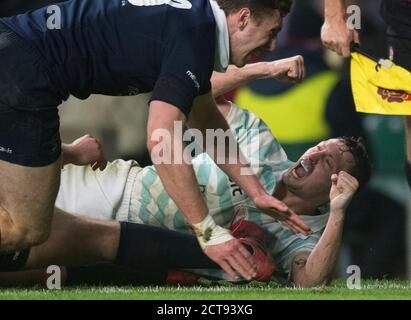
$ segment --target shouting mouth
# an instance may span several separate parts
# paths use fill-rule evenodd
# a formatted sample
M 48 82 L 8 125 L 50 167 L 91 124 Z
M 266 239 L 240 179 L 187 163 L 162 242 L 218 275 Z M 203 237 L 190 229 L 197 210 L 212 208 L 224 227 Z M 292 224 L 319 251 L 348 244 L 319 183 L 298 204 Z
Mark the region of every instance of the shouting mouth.
M 302 159 L 295 167 L 292 171 L 292 175 L 297 179 L 300 179 L 305 177 L 309 175 L 313 170 L 313 165 L 311 161 L 306 159 Z

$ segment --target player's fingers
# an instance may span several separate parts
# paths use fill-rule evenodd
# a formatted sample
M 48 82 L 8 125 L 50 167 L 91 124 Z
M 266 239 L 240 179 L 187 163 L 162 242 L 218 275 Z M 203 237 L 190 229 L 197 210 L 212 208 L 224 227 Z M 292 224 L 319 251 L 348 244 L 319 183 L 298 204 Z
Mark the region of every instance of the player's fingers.
M 298 59 L 298 68 L 299 72 L 298 81 L 301 82 L 302 82 L 302 81 L 304 77 L 304 62 L 301 56 L 299 56 Z
M 293 66 L 289 69 L 289 71 L 287 75 L 290 80 L 294 82 L 297 80 L 298 80 L 298 69 L 297 71 L 298 67 L 295 65 Z
M 107 167 L 107 163 L 108 163 L 107 159 L 103 156 L 100 160 L 99 170 L 100 169 L 102 171 Z
M 339 173 L 339 182 L 340 182 L 350 188 L 355 189 L 358 187 L 358 183 L 357 179 L 356 179 L 347 173 L 343 171 Z
M 302 228 L 297 225 L 295 225 L 291 222 L 287 220 L 283 220 L 282 223 L 285 226 L 292 231 L 298 234 L 300 233 L 305 234 L 307 233 L 302 229 Z
M 277 211 L 282 213 L 288 215 L 288 213 L 289 209 L 287 205 L 281 201 L 277 200 L 279 199 L 272 198 L 271 207 L 273 211 Z
M 239 252 L 242 256 L 245 259 L 249 262 L 254 271 L 255 271 L 256 267 L 256 264 L 254 259 L 249 251 L 241 244 L 239 247 Z
M 304 234 L 308 234 L 312 232 L 311 228 L 295 213 L 291 210 L 290 209 L 290 214 L 288 218 L 287 219 L 294 229 L 292 230 L 297 230 L 302 233 Z
M 286 221 L 282 221 L 282 224 L 288 228 L 290 230 L 297 234 L 301 234 L 308 235 L 312 234 L 312 231 L 308 232 L 303 229 L 297 225 L 294 225 L 294 224 L 290 222 L 285 220 Z
M 347 181 L 342 181 L 341 183 L 341 187 L 345 193 L 352 193 L 356 191 L 357 187 L 356 185 L 351 182 Z
M 353 40 L 355 43 L 360 44 L 360 36 L 357 30 L 354 30 L 353 33 Z
M 95 171 L 99 168 L 99 162 L 97 161 L 93 163 L 92 166 L 92 170 Z
M 253 272 L 251 267 L 241 255 L 237 254 L 226 257 L 228 258 L 227 259 L 227 260 L 231 267 L 235 270 L 244 278 L 248 280 L 251 280 L 253 276 Z
M 344 43 L 341 49 L 342 55 L 343 57 L 347 58 L 351 56 L 351 53 L 350 46 L 345 43 Z
M 327 48 L 332 51 L 336 52 L 337 54 L 341 56 L 342 54 L 341 50 L 341 46 L 337 43 L 334 41 L 328 41 L 326 45 L 325 44 L 326 48 Z
M 349 174 L 344 171 L 341 171 L 340 174 L 344 179 L 354 185 L 358 185 L 358 180 L 353 176 Z
M 217 263 L 220 265 L 220 266 L 227 274 L 232 280 L 235 280 L 237 278 L 237 274 L 236 273 L 230 265 L 229 263 L 224 260 L 221 261 Z
M 305 79 L 306 75 L 305 63 L 303 58 L 301 59 L 301 63 L 302 67 L 301 65 L 302 72 L 301 81 L 303 81 Z

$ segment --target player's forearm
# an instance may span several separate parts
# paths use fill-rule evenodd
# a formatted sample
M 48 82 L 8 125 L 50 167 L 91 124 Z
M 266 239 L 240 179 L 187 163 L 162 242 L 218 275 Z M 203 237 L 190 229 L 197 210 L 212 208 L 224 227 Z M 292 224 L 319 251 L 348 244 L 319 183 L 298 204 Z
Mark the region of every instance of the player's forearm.
M 295 273 L 294 282 L 296 286 L 307 287 L 312 287 L 324 284 L 331 280 L 337 262 L 339 251 L 341 245 L 344 217 L 344 212 L 331 212 L 329 219 L 323 234 L 314 249 L 310 254 L 305 264 L 303 272 Z
M 269 76 L 269 72 L 266 62 L 261 62 L 259 63 L 249 64 L 241 68 L 230 65 L 226 72 L 222 73 L 214 72 L 211 79 L 213 96 L 216 97 L 220 96 L 236 88 L 244 85 L 250 81 L 267 77 Z
M 183 213 L 187 220 L 191 224 L 197 224 L 204 220 L 208 213 L 208 209 L 201 194 L 193 169 L 190 165 L 184 163 L 179 165 L 173 164 L 165 164 L 155 165 L 156 169 L 165 189 L 170 196 Z
M 200 223 L 208 215 L 208 209 L 202 196 L 199 188 L 193 168 L 189 162 L 189 156 L 186 152 L 184 142 L 179 138 L 174 138 L 174 131 L 172 127 L 165 128 L 170 134 L 170 142 L 165 142 L 160 149 L 156 150 L 157 143 L 152 141 L 148 145 L 152 160 L 154 165 L 166 191 L 181 210 L 190 224 Z M 169 156 L 162 159 L 157 158 L 158 153 L 169 153 Z
M 342 19 L 345 20 L 345 13 L 346 7 L 345 0 L 324 0 L 324 7 L 325 5 L 324 12 L 324 17 L 325 21 L 330 22 L 331 22 L 337 19 L 340 20 Z

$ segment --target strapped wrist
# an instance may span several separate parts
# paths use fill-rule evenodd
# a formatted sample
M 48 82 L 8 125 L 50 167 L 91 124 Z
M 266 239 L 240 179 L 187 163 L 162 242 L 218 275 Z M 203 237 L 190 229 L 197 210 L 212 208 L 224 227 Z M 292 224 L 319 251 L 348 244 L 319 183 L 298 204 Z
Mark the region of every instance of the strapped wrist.
M 192 226 L 199 242 L 201 247 L 204 249 L 207 245 L 217 245 L 233 239 L 234 238 L 227 229 L 221 227 L 217 225 L 211 215 L 207 215 L 205 219 L 201 222 L 197 224 L 193 224 Z

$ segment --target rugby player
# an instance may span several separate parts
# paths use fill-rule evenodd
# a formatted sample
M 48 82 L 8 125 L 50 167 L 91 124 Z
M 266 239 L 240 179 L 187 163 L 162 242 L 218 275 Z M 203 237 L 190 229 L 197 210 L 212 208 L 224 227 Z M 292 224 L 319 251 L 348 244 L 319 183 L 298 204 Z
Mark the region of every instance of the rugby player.
M 252 163 L 258 164 L 257 175 L 267 191 L 287 203 L 310 226 L 314 233 L 308 236 L 296 234 L 276 220 L 263 214 L 253 206 L 246 194 L 219 169 L 208 155 L 201 154 L 192 160 L 199 187 L 215 220 L 227 228 L 232 224 L 234 212 L 237 218 L 255 222 L 263 229 L 268 239 L 268 251 L 277 265 L 277 275 L 288 277 L 298 286 L 317 286 L 330 280 L 337 260 L 341 239 L 345 210 L 358 187 L 364 185 L 369 178 L 370 166 L 363 144 L 351 139 L 333 139 L 325 141 L 310 149 L 294 164 L 289 161 L 280 145 L 267 127 L 257 116 L 219 98 L 219 108 L 235 133 L 242 149 L 253 151 L 245 154 Z M 197 274 L 220 279 L 231 279 L 222 270 L 217 270 L 199 255 L 189 237 L 178 241 L 176 234 L 169 238 L 141 228 L 142 224 L 180 231 L 185 234 L 194 233 L 182 213 L 166 192 L 153 166 L 142 168 L 135 162 L 118 160 L 109 164 L 104 171 L 93 171 L 91 167 L 66 166 L 63 171 L 61 188 L 56 204 L 64 210 L 92 218 L 121 221 L 122 228 L 136 228 L 132 240 L 128 241 L 118 234 L 118 224 L 70 216 L 62 213 L 56 216 L 50 240 L 43 245 L 32 249 L 26 268 L 32 268 L 54 264 L 77 264 L 104 261 L 138 268 L 143 273 L 180 268 L 192 268 Z M 214 92 L 222 93 L 236 84 L 260 74 L 264 63 L 239 70 L 234 69 L 223 75 L 215 75 L 213 83 Z M 162 241 L 168 242 L 164 245 L 165 251 L 159 252 Z M 22 278 L 7 274 L 9 286 L 11 277 Z M 90 149 L 95 149 L 95 142 L 90 140 L 93 145 Z M 142 231 L 151 235 L 143 237 Z
M 59 189 L 61 144 L 59 133 L 58 106 L 71 95 L 84 100 L 92 94 L 129 95 L 152 91 L 148 123 L 148 147 L 151 152 L 161 141 L 152 138 L 157 129 L 166 130 L 171 134 L 171 160 L 182 158 L 184 141 L 174 138 L 174 121 L 180 121 L 205 133 L 207 129 L 230 129 L 219 112 L 211 95 L 210 79 L 213 69 L 224 71 L 230 62 L 240 68 L 257 53 L 274 49 L 283 18 L 290 10 L 291 0 L 177 0 L 70 0 L 24 14 L 0 19 L 0 169 L 2 181 L 0 188 L 0 268 L 20 267 L 28 253 L 26 248 L 44 242 L 49 236 L 55 200 Z M 230 273 L 234 268 L 249 280 L 256 269 L 251 255 L 226 229 L 216 225 L 196 184 L 195 175 L 191 165 L 187 163 L 177 164 L 173 160 L 171 164 L 156 164 L 156 169 L 165 189 L 183 213 L 188 222 L 196 228 L 199 241 L 206 254 Z M 225 160 L 219 165 L 248 195 L 260 210 L 288 223 L 293 230 L 306 234 L 310 231 L 307 225 L 283 203 L 266 193 L 254 174 L 244 175 L 240 173 L 250 165 L 240 162 L 240 154 L 236 154 L 236 161 L 228 161 L 229 155 L 226 149 Z M 304 68 L 301 60 L 296 68 L 284 70 L 297 83 L 304 77 Z M 210 237 L 203 238 L 206 230 L 211 232 Z

